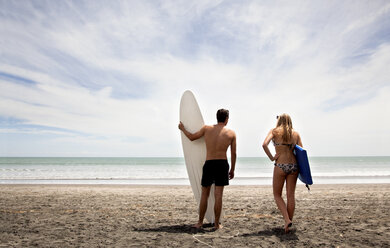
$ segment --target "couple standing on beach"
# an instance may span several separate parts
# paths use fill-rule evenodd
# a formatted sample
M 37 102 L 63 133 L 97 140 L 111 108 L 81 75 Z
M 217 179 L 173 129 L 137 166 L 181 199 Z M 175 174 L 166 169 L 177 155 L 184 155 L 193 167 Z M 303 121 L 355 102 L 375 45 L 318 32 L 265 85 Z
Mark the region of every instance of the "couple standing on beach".
M 215 229 L 223 228 L 220 222 L 220 218 L 222 207 L 222 199 L 224 186 L 229 185 L 229 180 L 234 178 L 234 173 L 236 161 L 236 135 L 234 131 L 226 128 L 229 118 L 229 111 L 225 109 L 219 109 L 217 112 L 217 119 L 218 123 L 212 126 L 205 125 L 198 131 L 194 133 L 189 133 L 180 121 L 178 128 L 192 141 L 204 137 L 207 151 L 206 161 L 203 167 L 202 182 L 201 180 L 202 192 L 199 207 L 199 218 L 198 223 L 193 226 L 196 228 L 201 228 L 207 207 L 207 203 L 210 192 L 211 185 L 215 183 L 215 203 L 214 207 L 215 221 Z M 292 123 L 290 116 L 286 114 L 282 114 L 281 116 L 277 116 L 277 125 L 268 134 L 263 143 L 263 148 L 270 160 L 275 162 L 273 177 L 273 192 L 275 201 L 284 218 L 285 223 L 284 227 L 286 234 L 291 226 L 295 208 L 295 191 L 298 174 L 298 165 L 293 150 L 296 143 L 302 147 L 301 138 L 297 132 L 293 130 Z M 287 206 L 282 197 L 282 189 L 286 181 L 287 201 Z M 230 145 L 231 153 L 231 165 L 230 172 L 226 153 Z M 272 139 L 275 147 L 276 154 L 272 155 L 268 147 Z

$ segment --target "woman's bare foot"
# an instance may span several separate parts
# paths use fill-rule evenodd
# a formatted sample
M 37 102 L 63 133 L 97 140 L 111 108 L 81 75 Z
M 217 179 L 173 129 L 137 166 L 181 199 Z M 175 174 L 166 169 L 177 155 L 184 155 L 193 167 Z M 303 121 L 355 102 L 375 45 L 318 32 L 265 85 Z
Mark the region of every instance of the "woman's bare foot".
M 289 227 L 293 226 L 292 225 L 292 222 L 291 221 L 284 224 L 286 225 L 284 227 L 285 231 L 286 235 L 289 231 Z

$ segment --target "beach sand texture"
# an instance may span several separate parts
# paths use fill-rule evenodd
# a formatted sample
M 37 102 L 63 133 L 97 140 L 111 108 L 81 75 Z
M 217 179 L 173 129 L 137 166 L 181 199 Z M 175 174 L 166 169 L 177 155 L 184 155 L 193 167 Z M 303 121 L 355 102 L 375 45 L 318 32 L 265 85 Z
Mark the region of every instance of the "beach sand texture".
M 296 196 L 296 212 L 292 231 L 288 234 L 283 233 L 283 219 L 273 200 L 271 186 L 229 186 L 225 188 L 224 201 L 225 217 L 223 221 L 224 229 L 213 232 L 211 226 L 206 226 L 203 231 L 195 232 L 190 226 L 197 221 L 197 208 L 190 186 L 131 186 L 109 185 L 96 186 L 86 185 L 0 185 L 0 247 L 171 247 L 390 247 L 390 184 L 376 185 L 313 185 L 310 194 L 303 185 L 297 185 Z

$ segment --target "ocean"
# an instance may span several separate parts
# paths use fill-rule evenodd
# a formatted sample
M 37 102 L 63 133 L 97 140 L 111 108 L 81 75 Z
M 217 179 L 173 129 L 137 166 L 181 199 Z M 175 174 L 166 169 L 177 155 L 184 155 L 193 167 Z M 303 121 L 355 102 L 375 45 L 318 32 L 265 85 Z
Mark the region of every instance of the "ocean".
M 190 185 L 185 165 L 184 158 L 170 157 L 156 158 L 124 158 L 120 157 L 112 158 L 89 157 L 73 158 L 57 158 L 53 157 L 43 158 L 21 158 L 1 157 L 0 162 L 0 184 L 134 184 L 167 185 Z M 384 157 L 310 157 L 309 160 L 314 184 L 390 183 L 390 156 Z M 237 159 L 234 179 L 230 181 L 230 185 L 272 185 L 273 164 L 267 158 L 253 157 L 241 157 Z

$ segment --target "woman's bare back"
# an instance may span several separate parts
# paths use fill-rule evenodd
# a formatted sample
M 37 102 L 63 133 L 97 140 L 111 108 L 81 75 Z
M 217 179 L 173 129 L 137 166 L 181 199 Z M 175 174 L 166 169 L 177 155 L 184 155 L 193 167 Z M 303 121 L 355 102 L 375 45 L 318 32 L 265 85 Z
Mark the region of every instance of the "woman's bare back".
M 273 140 L 275 147 L 276 154 L 278 154 L 278 159 L 277 157 L 276 163 L 287 164 L 291 164 L 289 163 L 296 164 L 297 162 L 295 156 L 293 153 L 293 149 L 295 145 L 295 144 L 299 144 L 300 140 L 299 135 L 296 131 L 292 130 L 292 137 L 287 142 L 283 140 L 282 136 L 284 131 L 282 127 L 278 127 L 273 130 Z

